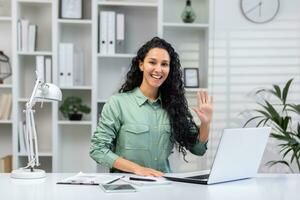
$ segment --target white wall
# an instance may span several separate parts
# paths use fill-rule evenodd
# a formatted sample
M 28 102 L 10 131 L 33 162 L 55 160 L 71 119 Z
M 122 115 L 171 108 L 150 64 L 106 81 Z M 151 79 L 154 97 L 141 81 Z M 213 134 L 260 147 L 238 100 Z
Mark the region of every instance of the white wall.
M 215 8 L 214 31 L 211 32 L 211 38 L 209 78 L 210 92 L 214 94 L 215 104 L 214 121 L 211 139 L 208 163 L 210 165 L 220 137 L 222 129 L 228 127 L 241 127 L 251 115 L 240 115 L 243 110 L 255 108 L 255 100 L 251 93 L 259 87 L 268 87 L 274 84 L 278 84 L 282 85 L 289 79 L 294 77 L 293 85 L 291 88 L 290 101 L 296 103 L 300 103 L 300 14 L 299 10 L 300 4 L 300 0 L 281 0 L 281 7 L 279 13 L 273 21 L 266 24 L 255 24 L 248 21 L 242 16 L 239 5 L 240 0 L 232 0 L 228 1 L 220 0 L 215 0 Z M 261 172 L 285 172 L 289 171 L 286 167 L 279 165 L 275 167 L 269 168 L 264 165 L 267 161 L 279 158 L 276 146 L 276 141 L 270 139 L 260 169 Z

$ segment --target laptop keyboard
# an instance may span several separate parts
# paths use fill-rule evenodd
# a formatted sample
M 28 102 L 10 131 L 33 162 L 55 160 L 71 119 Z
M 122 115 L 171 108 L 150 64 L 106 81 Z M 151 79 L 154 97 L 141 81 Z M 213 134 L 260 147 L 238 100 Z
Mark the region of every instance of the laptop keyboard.
M 204 175 L 200 175 L 189 177 L 186 178 L 197 179 L 208 179 L 209 175 L 210 174 L 202 174 Z

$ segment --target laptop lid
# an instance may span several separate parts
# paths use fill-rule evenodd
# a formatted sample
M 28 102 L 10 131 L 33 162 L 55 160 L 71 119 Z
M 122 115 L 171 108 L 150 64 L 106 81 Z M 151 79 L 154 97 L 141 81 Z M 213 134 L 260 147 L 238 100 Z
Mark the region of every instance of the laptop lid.
M 247 128 L 225 129 L 220 141 L 215 157 L 210 173 L 207 184 L 212 184 L 216 183 L 255 177 L 265 149 L 271 129 L 270 127 L 262 127 L 260 128 Z
M 173 181 L 201 184 L 211 184 L 231 181 L 248 178 L 256 176 L 259 165 L 261 161 L 268 138 L 271 131 L 271 127 L 264 127 L 262 128 L 244 128 L 228 129 L 224 129 L 214 160 L 211 170 L 192 172 L 183 173 L 167 174 L 163 177 Z

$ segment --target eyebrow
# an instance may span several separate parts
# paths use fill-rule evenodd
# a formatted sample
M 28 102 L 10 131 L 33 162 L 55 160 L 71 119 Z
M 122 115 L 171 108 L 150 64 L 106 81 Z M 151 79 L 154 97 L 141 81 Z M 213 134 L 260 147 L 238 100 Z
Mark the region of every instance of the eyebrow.
M 162 60 L 162 62 L 166 62 L 169 63 L 169 61 L 167 60 Z M 154 58 L 150 58 L 149 59 L 157 61 L 156 60 L 158 59 Z

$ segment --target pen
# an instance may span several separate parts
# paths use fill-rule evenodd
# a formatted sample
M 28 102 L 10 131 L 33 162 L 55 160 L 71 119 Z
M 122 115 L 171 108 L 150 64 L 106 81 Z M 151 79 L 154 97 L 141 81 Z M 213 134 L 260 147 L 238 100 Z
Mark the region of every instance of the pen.
M 78 185 L 100 185 L 97 183 L 92 183 L 94 182 L 89 183 L 75 182 L 57 182 L 57 184 L 63 184 Z
M 129 180 L 140 181 L 146 181 L 150 182 L 154 182 L 157 180 L 145 178 L 129 177 Z
M 124 177 L 125 176 L 121 176 L 121 177 L 116 178 L 104 184 L 110 184 L 115 182 Z

